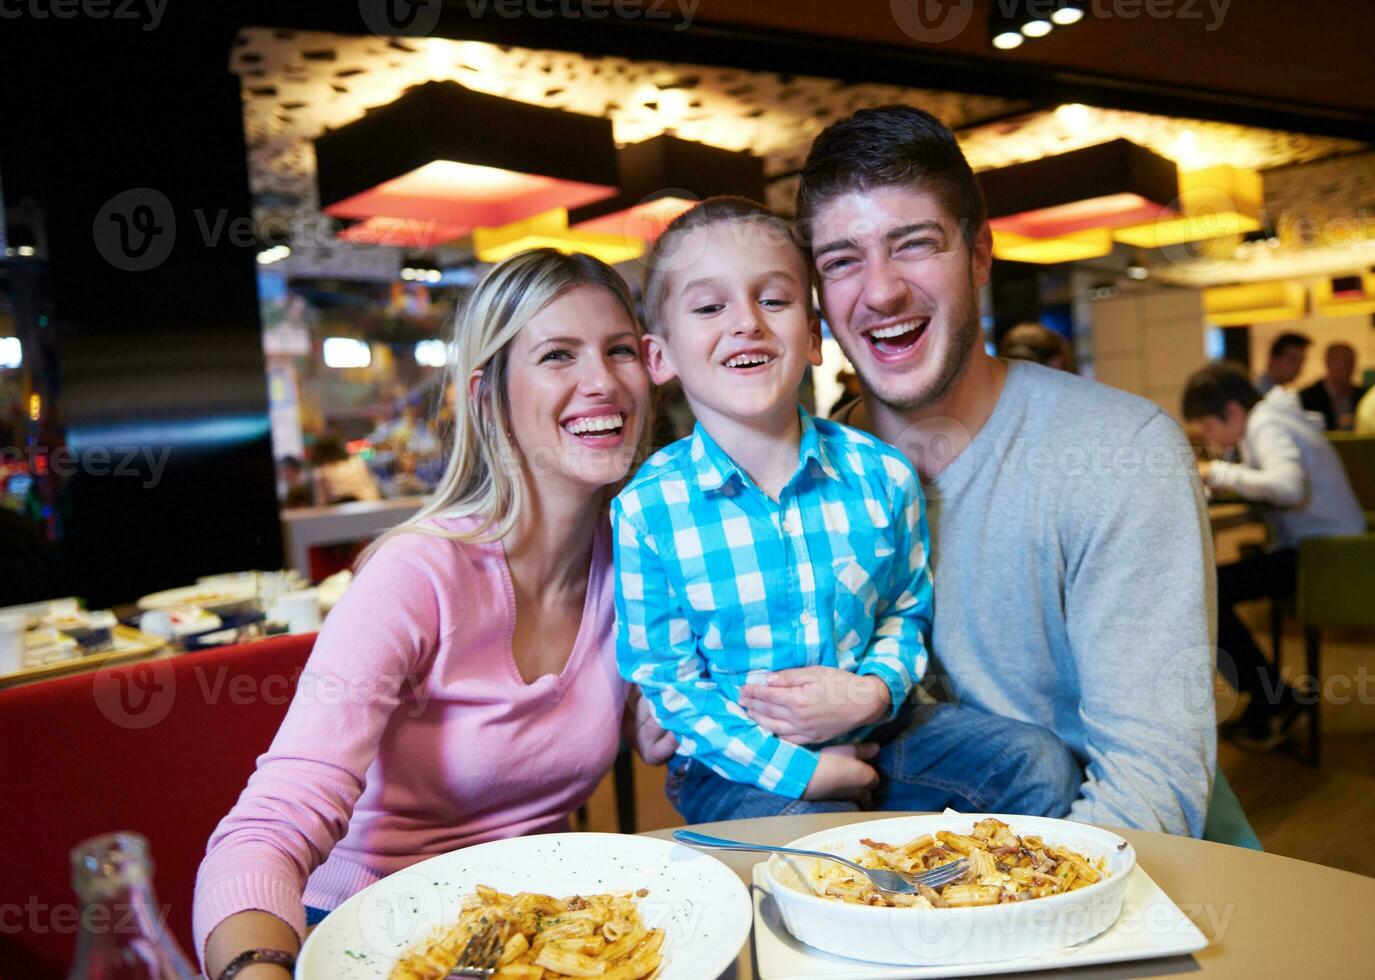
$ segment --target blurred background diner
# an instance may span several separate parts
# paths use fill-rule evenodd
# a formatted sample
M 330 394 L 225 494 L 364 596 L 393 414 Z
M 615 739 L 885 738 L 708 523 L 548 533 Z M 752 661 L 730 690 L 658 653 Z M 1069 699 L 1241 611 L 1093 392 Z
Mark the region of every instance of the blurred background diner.
M 487 14 L 460 3 L 418 4 L 404 23 L 383 3 L 174 4 L 124 17 L 5 15 L 0 51 L 9 78 L 0 156 L 0 728 L 11 697 L 78 675 L 213 656 L 305 658 L 314 632 L 352 580 L 351 563 L 372 538 L 415 513 L 444 472 L 460 380 L 449 376 L 448 326 L 483 271 L 518 250 L 543 245 L 591 253 L 616 266 L 639 297 L 644 252 L 667 221 L 706 195 L 743 194 L 790 217 L 802 158 L 821 128 L 859 108 L 898 102 L 927 108 L 955 131 L 987 197 L 996 262 L 979 299 L 984 344 L 1002 357 L 1034 360 L 1147 398 L 1186 427 L 1204 475 L 1218 566 L 1249 569 L 1260 579 L 1225 595 L 1224 624 L 1283 703 L 1275 721 L 1225 669 L 1216 680 L 1221 764 L 1266 849 L 1375 875 L 1375 849 L 1344 844 L 1375 819 L 1375 91 L 1367 64 L 1375 14 L 1363 4 L 1320 17 L 1304 4 L 1264 0 L 1194 17 L 1125 14 L 1066 0 L 1044 19 L 1027 2 L 947 4 L 966 20 L 936 28 L 890 4 L 716 2 L 595 18 L 575 3 L 546 16 Z M 679 822 L 662 797 L 663 774 L 625 757 L 583 812 L 584 827 L 653 829 Z M 824 414 L 857 397 L 859 381 L 823 322 L 824 363 L 803 382 L 802 403 Z M 1224 362 L 1245 387 L 1218 402 L 1189 401 L 1189 378 Z M 690 432 L 693 420 L 680 394 L 659 392 L 658 445 Z M 0 935 L 0 974 L 44 976 L 44 954 Z M 1293 534 L 1294 514 L 1329 505 L 1340 483 L 1345 522 Z M 222 815 L 248 770 L 213 777 L 201 818 Z M 1297 450 L 1281 465 L 1254 420 L 1282 416 Z M 239 762 L 246 766 L 280 719 L 258 704 Z M 1274 465 L 1288 466 L 1286 492 L 1255 488 Z M 187 858 L 168 853 L 168 874 L 186 876 Z

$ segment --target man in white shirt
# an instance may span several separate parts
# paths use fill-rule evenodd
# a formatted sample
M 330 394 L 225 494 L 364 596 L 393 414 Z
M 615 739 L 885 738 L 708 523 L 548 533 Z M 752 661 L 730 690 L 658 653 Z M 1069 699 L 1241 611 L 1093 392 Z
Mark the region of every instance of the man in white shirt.
M 1248 747 L 1270 750 L 1287 740 L 1290 726 L 1302 715 L 1294 691 L 1280 679 L 1276 664 L 1268 661 L 1234 609 L 1236 603 L 1262 598 L 1289 598 L 1296 590 L 1298 545 L 1307 538 L 1362 533 L 1366 520 L 1336 452 L 1302 410 L 1292 393 L 1277 389 L 1263 399 L 1241 367 L 1217 361 L 1189 377 L 1182 400 L 1185 419 L 1198 425 L 1207 443 L 1220 449 L 1240 449 L 1241 462 L 1201 462 L 1200 475 L 1209 490 L 1231 491 L 1244 499 L 1268 505 L 1271 539 L 1268 551 L 1218 568 L 1219 669 L 1231 684 L 1251 697 L 1239 725 L 1230 731 L 1235 741 Z

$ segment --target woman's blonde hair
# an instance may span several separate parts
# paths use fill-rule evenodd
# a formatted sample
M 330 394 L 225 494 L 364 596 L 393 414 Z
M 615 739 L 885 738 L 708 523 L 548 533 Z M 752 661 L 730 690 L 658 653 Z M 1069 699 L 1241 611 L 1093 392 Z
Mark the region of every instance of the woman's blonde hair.
M 415 516 L 383 534 L 360 555 L 357 564 L 360 568 L 389 538 L 402 533 L 421 533 L 464 541 L 494 541 L 506 535 L 517 522 L 523 502 L 523 484 L 517 467 L 524 464 L 511 435 L 507 383 L 510 345 L 534 316 L 575 287 L 590 286 L 606 289 L 624 309 L 638 332 L 640 327 L 629 290 L 618 272 L 599 260 L 583 253 L 563 253 L 551 248 L 538 248 L 516 254 L 487 271 L 456 318 L 449 353 L 450 382 L 455 385 L 452 450 L 442 479 Z M 477 523 L 461 532 L 443 531 L 431 522 L 440 515 L 449 517 L 478 516 Z M 640 462 L 648 445 L 652 419 L 644 417 L 635 459 Z M 482 371 L 475 397 L 469 395 L 469 378 L 478 368 Z

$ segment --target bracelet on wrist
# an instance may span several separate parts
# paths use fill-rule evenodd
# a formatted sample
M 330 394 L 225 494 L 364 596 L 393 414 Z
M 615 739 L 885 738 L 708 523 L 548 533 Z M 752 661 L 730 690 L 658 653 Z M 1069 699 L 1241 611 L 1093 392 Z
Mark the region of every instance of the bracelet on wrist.
M 295 966 L 295 955 L 282 950 L 270 949 L 253 949 L 242 952 L 231 961 L 218 976 L 216 980 L 231 980 L 250 965 L 265 964 L 281 966 L 289 973 L 293 973 Z

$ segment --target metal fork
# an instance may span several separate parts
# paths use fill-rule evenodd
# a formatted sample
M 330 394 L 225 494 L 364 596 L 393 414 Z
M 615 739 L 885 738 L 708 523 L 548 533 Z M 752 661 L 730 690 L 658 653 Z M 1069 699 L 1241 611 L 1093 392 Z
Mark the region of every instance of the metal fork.
M 456 980 L 456 978 L 490 978 L 495 973 L 503 946 L 501 932 L 496 923 L 488 922 L 483 930 L 469 939 L 455 965 L 446 976 L 444 980 Z
M 684 830 L 674 831 L 674 841 L 692 846 L 744 851 L 756 851 L 813 857 L 840 863 L 866 875 L 879 891 L 892 894 L 916 894 L 922 885 L 937 888 L 960 877 L 969 869 L 969 860 L 964 858 L 921 873 L 909 873 L 865 868 L 856 863 L 832 853 L 727 840 Z

